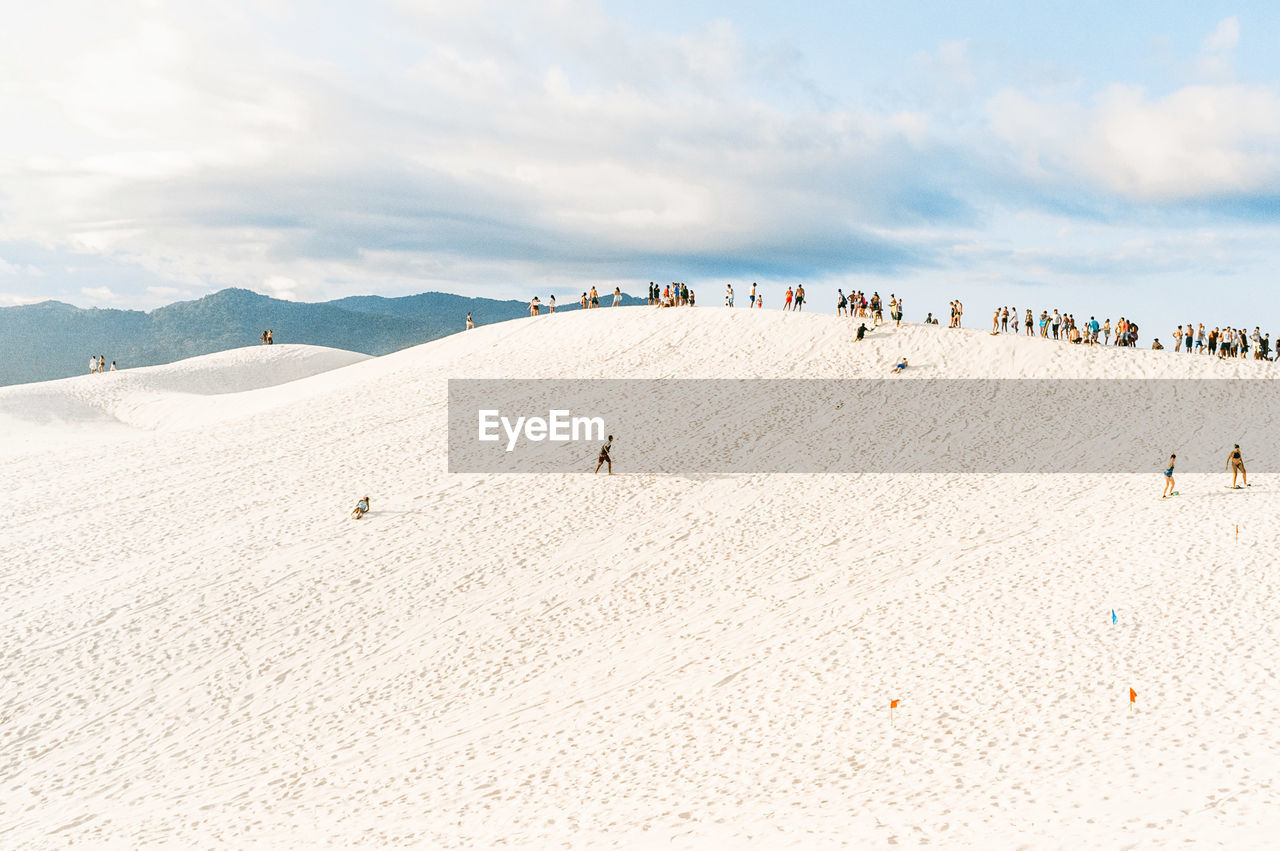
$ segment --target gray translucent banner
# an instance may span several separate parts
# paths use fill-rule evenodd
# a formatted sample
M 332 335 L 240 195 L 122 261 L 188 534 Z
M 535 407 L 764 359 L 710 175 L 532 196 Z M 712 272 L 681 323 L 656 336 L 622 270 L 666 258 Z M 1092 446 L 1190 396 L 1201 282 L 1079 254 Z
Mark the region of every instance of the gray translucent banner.
M 871 473 L 1162 473 L 1170 453 L 1178 453 L 1176 473 L 1223 472 L 1234 443 L 1239 443 L 1249 473 L 1270 472 L 1280 467 L 1273 443 L 1280 417 L 1280 382 L 1265 380 L 1075 380 L 985 379 L 809 380 L 600 379 L 596 380 L 457 379 L 449 381 L 449 471 L 454 472 L 563 473 L 592 472 L 606 434 L 613 434 L 613 472 L 691 476 L 766 473 L 866 472 Z

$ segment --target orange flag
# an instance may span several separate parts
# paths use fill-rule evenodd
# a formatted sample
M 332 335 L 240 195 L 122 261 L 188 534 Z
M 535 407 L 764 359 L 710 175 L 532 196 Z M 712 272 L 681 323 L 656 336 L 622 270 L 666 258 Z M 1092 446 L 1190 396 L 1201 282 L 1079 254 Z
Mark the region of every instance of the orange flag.
M 1136 692 L 1130 687 L 1130 702 L 1135 704 L 1136 700 Z
M 894 699 L 892 700 L 891 701 L 891 709 L 897 708 L 899 701 L 900 700 Z

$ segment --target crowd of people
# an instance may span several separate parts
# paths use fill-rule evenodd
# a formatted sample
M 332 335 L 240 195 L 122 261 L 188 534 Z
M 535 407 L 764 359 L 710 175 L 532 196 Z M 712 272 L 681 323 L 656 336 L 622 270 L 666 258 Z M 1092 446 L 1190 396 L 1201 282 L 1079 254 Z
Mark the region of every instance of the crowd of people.
M 105 356 L 101 355 L 89 357 L 89 373 L 103 373 L 109 371 L 116 371 L 117 367 L 116 363 L 113 359 L 108 367 L 105 360 Z
M 853 292 L 846 296 L 841 288 L 837 290 L 837 315 L 861 319 L 871 318 L 873 328 L 883 323 L 883 302 L 877 291 L 873 293 L 869 299 L 862 291 Z M 900 325 L 904 309 L 903 300 L 891 293 L 889 304 L 890 318 L 896 325 Z
M 542 302 L 538 296 L 533 297 L 528 306 L 528 311 L 531 316 L 539 316 L 545 306 L 548 313 L 556 313 L 556 307 L 555 295 L 551 294 L 546 304 Z M 600 299 L 596 287 L 592 286 L 588 292 L 583 292 L 579 300 L 579 308 L 584 309 L 592 309 L 600 307 Z M 616 307 L 621 305 L 623 301 L 623 294 L 620 287 L 615 287 L 612 299 L 612 306 Z M 468 313 L 467 324 L 468 329 L 474 327 L 470 313 Z M 654 284 L 650 283 L 650 303 L 653 303 Z M 690 292 L 688 304 L 692 304 L 692 296 Z
M 1263 334 L 1257 325 L 1250 333 L 1244 329 L 1215 327 L 1207 332 L 1203 323 L 1194 326 L 1190 323 L 1179 326 L 1173 333 L 1174 351 L 1215 356 L 1219 358 L 1248 358 L 1251 352 L 1254 360 L 1272 360 L 1273 354 L 1269 333 Z
M 1123 315 L 1114 324 L 1109 317 L 1100 322 L 1095 316 L 1079 323 L 1074 315 L 1057 310 L 1041 310 L 1037 317 L 1031 309 L 1018 310 L 1015 306 L 1001 306 L 992 313 L 991 335 L 1010 333 L 1084 345 L 1138 347 L 1139 325 Z M 1269 334 L 1264 334 L 1257 326 L 1250 332 L 1243 328 L 1217 327 L 1207 330 L 1204 324 L 1186 323 L 1172 333 L 1172 351 L 1241 359 L 1270 360 L 1275 358 Z M 836 314 L 869 321 L 872 329 L 884 323 L 884 304 L 877 291 L 869 295 L 859 290 L 846 294 L 838 288 L 836 299 Z M 683 281 L 661 286 L 650 281 L 647 299 L 648 305 L 664 307 L 695 306 L 694 291 Z M 808 298 L 803 284 L 787 285 L 780 298 L 783 311 L 802 311 Z M 963 304 L 959 299 L 949 302 L 949 328 L 963 328 Z M 888 303 L 890 321 L 900 326 L 904 313 L 903 300 L 891 293 Z M 764 299 L 758 283 L 752 282 L 746 307 L 763 309 Z M 530 315 L 539 315 L 543 308 L 555 313 L 555 298 L 553 294 L 545 305 L 535 295 L 529 306 Z M 600 307 L 598 291 L 593 287 L 580 297 L 579 306 L 584 309 Z M 735 307 L 735 291 L 732 283 L 725 287 L 724 305 Z M 614 287 L 612 306 L 622 305 L 623 296 L 620 287 Z M 928 325 L 940 325 L 939 319 L 930 312 L 922 322 Z M 1162 351 L 1166 346 L 1156 337 L 1149 348 Z M 263 344 L 271 344 L 272 331 L 263 333 Z M 466 327 L 474 327 L 469 313 Z
M 1078 324 L 1073 314 L 1065 314 L 1056 309 L 1050 314 L 1048 310 L 1042 310 L 1037 320 L 1033 315 L 1033 310 L 1027 309 L 1020 318 L 1017 307 L 1004 306 L 994 309 L 991 334 L 1010 333 L 1032 336 L 1038 335 L 1042 338 L 1087 345 L 1111 345 L 1127 347 L 1136 347 L 1139 329 L 1137 323 L 1122 317 L 1113 325 L 1109 318 L 1100 324 L 1094 315 L 1086 322 Z M 953 305 L 954 327 L 958 327 L 958 316 Z M 1157 341 L 1153 348 L 1161 348 Z
M 662 287 L 650 281 L 647 304 L 660 307 L 695 306 L 695 294 L 684 282 L 674 282 Z M 726 303 L 732 307 L 732 287 L 726 296 Z M 616 292 L 614 306 L 621 303 L 620 292 Z

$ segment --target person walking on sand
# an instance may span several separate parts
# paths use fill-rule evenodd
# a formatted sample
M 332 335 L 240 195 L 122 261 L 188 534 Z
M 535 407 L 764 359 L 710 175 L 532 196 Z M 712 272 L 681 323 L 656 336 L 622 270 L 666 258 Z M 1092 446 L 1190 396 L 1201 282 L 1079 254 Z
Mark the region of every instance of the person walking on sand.
M 802 311 L 805 297 L 805 292 L 802 284 L 797 286 L 795 297 L 795 311 Z
M 105 373 L 106 369 L 105 355 L 99 355 L 98 362 L 98 372 Z
M 472 317 L 472 313 L 468 311 L 466 319 L 466 330 L 474 329 L 474 323 Z
M 616 287 L 613 296 L 612 307 L 616 307 L 620 305 L 622 300 L 622 295 L 620 287 Z
M 274 336 L 273 329 L 268 329 L 267 334 L 267 345 L 273 345 L 274 340 Z
M 261 334 L 261 344 L 266 346 L 267 340 L 267 332 L 264 330 Z
M 734 291 L 731 283 L 726 285 L 726 306 L 732 308 L 734 305 Z
M 95 356 L 91 356 L 89 360 L 89 372 L 92 374 L 97 372 L 97 359 Z
M 991 334 L 994 335 L 999 333 L 1000 309 L 998 308 L 994 311 L 993 318 L 993 322 Z
M 549 296 L 548 308 L 549 306 L 549 313 L 554 313 L 556 308 L 556 303 L 554 293 Z
M 612 475 L 610 452 L 613 439 L 613 435 L 608 435 L 607 442 L 600 448 L 597 467 L 593 473 L 597 475 L 599 470 L 602 465 L 607 465 L 608 474 Z
M 531 300 L 528 309 L 531 316 L 538 316 L 540 312 L 540 299 L 535 295 Z
M 1232 484 L 1230 487 L 1234 489 L 1239 489 L 1243 486 L 1237 484 L 1237 474 L 1240 478 L 1244 487 L 1250 486 L 1247 480 L 1247 476 L 1240 449 L 1239 444 L 1235 444 L 1233 450 L 1229 455 L 1227 467 L 1232 473 Z
M 1172 495 L 1176 495 L 1175 483 L 1173 475 L 1176 459 L 1176 454 L 1171 454 L 1167 468 L 1164 472 L 1165 481 L 1164 490 L 1161 499 L 1165 498 Z
M 794 295 L 793 290 L 789 285 L 785 295 L 784 309 L 782 310 L 787 311 L 791 310 Z
M 751 288 L 749 296 L 749 308 L 755 306 L 756 298 L 756 292 L 757 284 L 753 281 Z

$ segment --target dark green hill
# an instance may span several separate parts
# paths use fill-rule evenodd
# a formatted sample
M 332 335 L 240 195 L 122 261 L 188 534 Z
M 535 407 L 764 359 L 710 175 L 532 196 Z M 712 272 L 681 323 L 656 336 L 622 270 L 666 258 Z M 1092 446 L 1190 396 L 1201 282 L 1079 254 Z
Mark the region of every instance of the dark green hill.
M 461 331 L 469 310 L 479 325 L 527 316 L 527 303 L 432 293 L 395 298 L 359 296 L 318 303 L 284 301 L 233 287 L 193 301 L 175 303 L 149 312 L 95 308 L 84 309 L 54 301 L 30 305 L 0 308 L 0 385 L 55 379 L 85 373 L 89 356 L 101 354 L 123 367 L 152 365 L 258 343 L 262 331 L 271 327 L 277 343 L 304 343 L 381 355 Z M 643 301 L 627 297 L 623 303 L 636 304 Z

